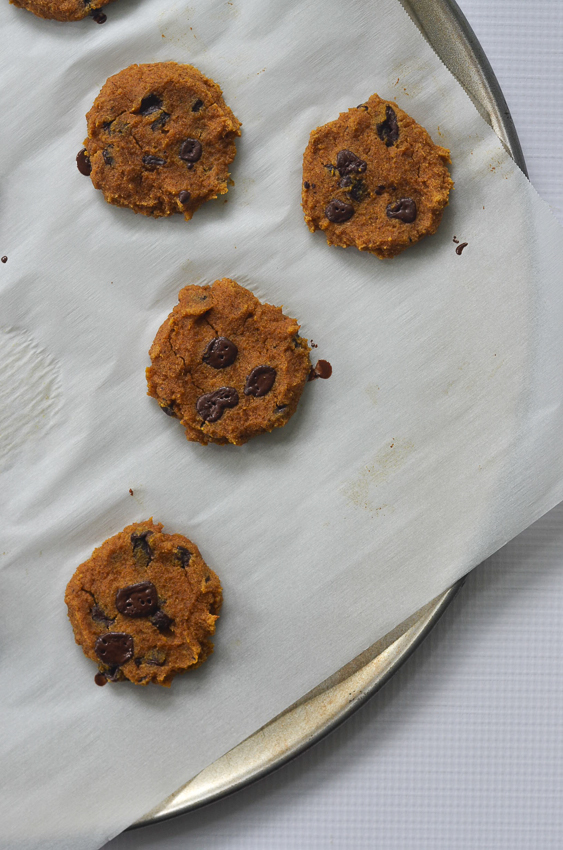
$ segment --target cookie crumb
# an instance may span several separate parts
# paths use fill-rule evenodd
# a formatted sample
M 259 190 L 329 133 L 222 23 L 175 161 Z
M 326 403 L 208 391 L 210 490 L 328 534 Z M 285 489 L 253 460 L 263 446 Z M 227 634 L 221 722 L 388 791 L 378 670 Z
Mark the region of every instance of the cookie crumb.
M 129 493 L 132 497 L 134 495 L 134 491 L 130 488 L 129 489 Z

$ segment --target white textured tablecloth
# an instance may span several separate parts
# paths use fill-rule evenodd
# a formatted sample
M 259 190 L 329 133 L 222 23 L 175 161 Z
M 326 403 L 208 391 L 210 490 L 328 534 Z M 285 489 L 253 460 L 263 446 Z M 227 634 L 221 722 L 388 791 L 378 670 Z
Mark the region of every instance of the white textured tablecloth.
M 436 850 L 559 850 L 563 844 L 563 629 L 563 506 L 557 507 L 470 575 L 463 589 L 430 636 L 381 693 L 328 738 L 276 774 L 226 800 L 185 817 L 118 837 L 106 850 L 182 850 L 190 846 L 209 850 Z M 531 181 L 563 224 L 563 4 L 558 0 L 461 0 L 461 7 L 487 53 L 510 107 L 524 152 Z

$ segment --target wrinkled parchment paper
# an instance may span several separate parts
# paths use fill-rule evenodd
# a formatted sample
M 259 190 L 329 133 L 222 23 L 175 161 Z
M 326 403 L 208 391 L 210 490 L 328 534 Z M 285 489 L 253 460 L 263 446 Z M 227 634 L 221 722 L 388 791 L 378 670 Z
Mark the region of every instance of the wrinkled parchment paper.
M 9 258 L 0 268 L 2 300 L 0 343 L 1 380 L 2 615 L 0 622 L 2 841 L 11 850 L 97 848 L 489 555 L 563 498 L 562 403 L 563 245 L 560 227 L 395 0 L 317 0 L 309 2 L 121 0 L 107 8 L 107 24 L 44 22 L 3 2 L 0 252 Z M 182 286 L 230 276 L 268 302 L 283 305 L 334 368 L 332 379 L 308 384 L 297 414 L 286 427 L 239 448 L 188 444 L 178 423 L 166 418 L 145 392 L 146 351 Z M 75 644 L 62 599 L 67 580 L 98 544 L 127 524 L 150 516 L 193 538 L 224 584 L 225 604 L 217 632 L 215 655 L 199 670 L 176 680 L 171 690 L 93 685 L 95 667 Z M 85 113 L 107 77 L 132 63 L 172 60 L 191 63 L 218 82 L 243 127 L 229 195 L 203 207 L 187 225 L 181 218 L 152 220 L 107 205 L 74 165 L 85 134 Z M 395 100 L 452 153 L 455 189 L 438 234 L 391 261 L 327 246 L 323 234 L 309 234 L 300 209 L 301 158 L 311 130 L 374 93 Z M 469 246 L 456 256 L 454 236 Z

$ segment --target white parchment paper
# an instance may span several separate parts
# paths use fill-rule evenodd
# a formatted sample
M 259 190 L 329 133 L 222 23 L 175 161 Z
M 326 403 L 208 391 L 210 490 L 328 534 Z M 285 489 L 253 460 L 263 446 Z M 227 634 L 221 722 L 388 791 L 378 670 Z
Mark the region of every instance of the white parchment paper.
M 164 0 L 118 0 L 101 28 L 88 19 L 73 26 L 44 21 L 3 3 L 0 250 L 9 260 L 0 266 L 2 389 L 2 615 L 0 625 L 2 840 L 6 848 L 95 849 L 461 576 L 563 498 L 562 403 L 563 239 L 553 216 L 394 0 L 265 3 L 254 0 L 198 0 L 172 5 Z M 308 384 L 297 413 L 286 427 L 239 448 L 188 444 L 178 423 L 166 418 L 145 393 L 144 369 L 152 337 L 186 283 L 207 283 L 229 275 L 270 303 L 283 304 L 334 367 L 333 378 Z M 103 540 L 133 521 L 151 517 L 193 538 L 224 584 L 225 604 L 217 632 L 215 654 L 202 669 L 176 680 L 171 690 L 123 686 L 94 687 L 94 666 L 74 643 L 62 598 L 71 573 Z M 202 208 L 192 219 L 151 220 L 108 206 L 74 165 L 85 131 L 85 114 L 106 78 L 132 62 L 187 61 L 218 82 L 243 127 L 229 195 Z M 323 234 L 309 234 L 300 209 L 301 158 L 311 130 L 374 93 L 395 100 L 452 153 L 455 189 L 438 234 L 391 261 L 327 246 Z M 470 244 L 457 256 L 453 236 Z

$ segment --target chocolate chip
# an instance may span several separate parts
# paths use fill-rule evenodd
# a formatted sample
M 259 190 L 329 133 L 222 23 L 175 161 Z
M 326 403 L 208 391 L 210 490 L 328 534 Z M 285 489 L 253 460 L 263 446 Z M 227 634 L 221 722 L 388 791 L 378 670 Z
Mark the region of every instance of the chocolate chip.
M 194 103 L 192 107 L 192 112 L 197 112 L 202 108 L 204 104 L 202 100 L 198 98 Z
M 151 624 L 157 628 L 160 632 L 165 633 L 169 632 L 174 620 L 171 618 L 161 610 L 158 610 L 150 619 Z
M 85 148 L 84 148 L 77 154 L 76 159 L 77 165 L 79 172 L 85 176 L 90 176 L 92 168 L 90 160 Z
M 273 367 L 263 365 L 254 368 L 247 378 L 244 391 L 245 395 L 251 395 L 255 397 L 261 397 L 266 395 L 271 389 L 275 381 L 277 373 Z
M 392 203 L 387 206 L 386 211 L 388 218 L 393 219 L 397 219 L 405 223 L 413 223 L 417 216 L 417 209 L 415 201 L 411 198 L 403 198 L 395 203 Z
M 110 666 L 116 665 L 120 666 L 132 658 L 133 654 L 134 644 L 133 637 L 125 633 L 112 632 L 102 635 L 97 639 L 94 648 L 95 652 L 102 662 Z
M 142 161 L 146 166 L 152 167 L 161 166 L 166 164 L 166 160 L 160 157 L 153 155 L 146 155 L 142 157 Z
M 106 165 L 110 166 L 114 164 L 114 160 L 110 153 L 109 153 L 107 149 L 104 149 L 102 153 L 103 158 Z
M 374 190 L 376 195 L 380 196 L 385 190 L 385 185 L 381 184 L 380 185 L 379 184 L 375 190 Z
M 233 364 L 237 358 L 238 350 L 237 345 L 225 337 L 218 337 L 210 341 L 203 355 L 202 359 L 208 365 L 216 369 L 223 369 Z
M 352 178 L 348 176 L 346 176 L 341 179 L 338 185 L 343 188 L 348 187 L 352 185 Z
M 361 202 L 366 196 L 368 192 L 366 183 L 362 179 L 358 179 L 353 182 L 352 187 L 349 192 L 350 196 L 354 201 Z
M 134 618 L 147 617 L 153 614 L 158 609 L 158 597 L 156 588 L 151 582 L 147 581 L 122 588 L 116 593 L 115 603 L 117 610 L 123 615 Z
M 211 580 L 211 576 L 207 575 L 205 578 L 205 583 L 209 583 Z
M 177 415 L 174 409 L 174 402 L 170 402 L 168 403 L 159 403 L 161 410 L 167 415 L 171 417 L 176 417 Z
M 368 111 L 368 107 L 367 104 L 364 103 L 359 105 L 355 108 L 360 109 L 362 109 L 366 111 Z
M 188 138 L 181 144 L 179 152 L 179 158 L 189 163 L 195 163 L 201 158 L 202 152 L 202 145 L 197 139 Z
M 187 568 L 191 559 L 192 554 L 187 548 L 183 547 L 178 547 L 176 551 L 176 555 L 180 562 L 181 568 Z
M 142 99 L 140 106 L 139 113 L 144 116 L 147 116 L 161 110 L 163 103 L 160 97 L 155 94 L 152 94 Z
M 178 199 L 182 205 L 187 205 L 189 202 L 191 198 L 191 193 L 185 190 L 182 190 L 178 195 Z
M 328 379 L 332 374 L 332 366 L 328 361 L 324 360 L 319 360 L 313 369 L 312 368 L 308 378 L 309 382 L 318 378 L 324 379 Z
M 376 125 L 376 130 L 379 137 L 388 147 L 393 145 L 399 139 L 399 127 L 395 111 L 393 109 L 390 105 L 386 105 L 386 119 L 382 122 Z
M 465 242 L 460 244 L 456 247 L 455 251 L 457 255 L 461 255 L 465 247 L 467 247 L 468 244 L 469 243 Z
M 0 261 L 5 264 L 8 260 L 8 257 L 5 255 L 0 258 Z
M 115 618 L 108 617 L 97 603 L 92 608 L 90 613 L 92 618 L 95 622 L 103 625 L 107 628 L 111 627 L 115 621 Z
M 308 181 L 304 181 L 303 186 L 307 191 L 310 187 L 310 183 Z
M 111 134 L 111 128 L 113 121 L 112 119 L 112 121 L 105 122 L 101 125 L 103 129 L 106 133 Z
M 160 115 L 151 124 L 151 130 L 153 131 L 160 130 L 166 123 L 170 117 L 170 114 L 164 111 L 162 111 Z
M 214 422 L 220 420 L 226 408 L 233 408 L 237 406 L 239 402 L 239 397 L 236 389 L 229 387 L 223 387 L 215 391 L 205 394 L 201 396 L 197 399 L 196 406 L 197 411 L 203 420 L 209 422 Z
M 94 680 L 96 685 L 100 686 L 104 686 L 107 682 L 108 681 L 106 675 L 100 672 L 95 675 Z
M 325 215 L 328 220 L 334 223 L 342 223 L 350 219 L 354 214 L 354 210 L 353 206 L 338 199 L 332 199 L 325 209 Z
M 139 562 L 141 566 L 148 566 L 152 559 L 153 555 L 152 550 L 148 542 L 148 538 L 154 534 L 149 530 L 144 532 L 133 532 L 131 535 L 131 540 L 134 558 Z
M 106 22 L 107 20 L 107 15 L 101 11 L 97 11 L 92 16 L 94 21 L 98 24 L 102 24 Z
M 341 177 L 352 174 L 356 174 L 365 173 L 368 164 L 351 151 L 344 149 L 338 153 L 336 161 L 336 167 L 339 172 Z

